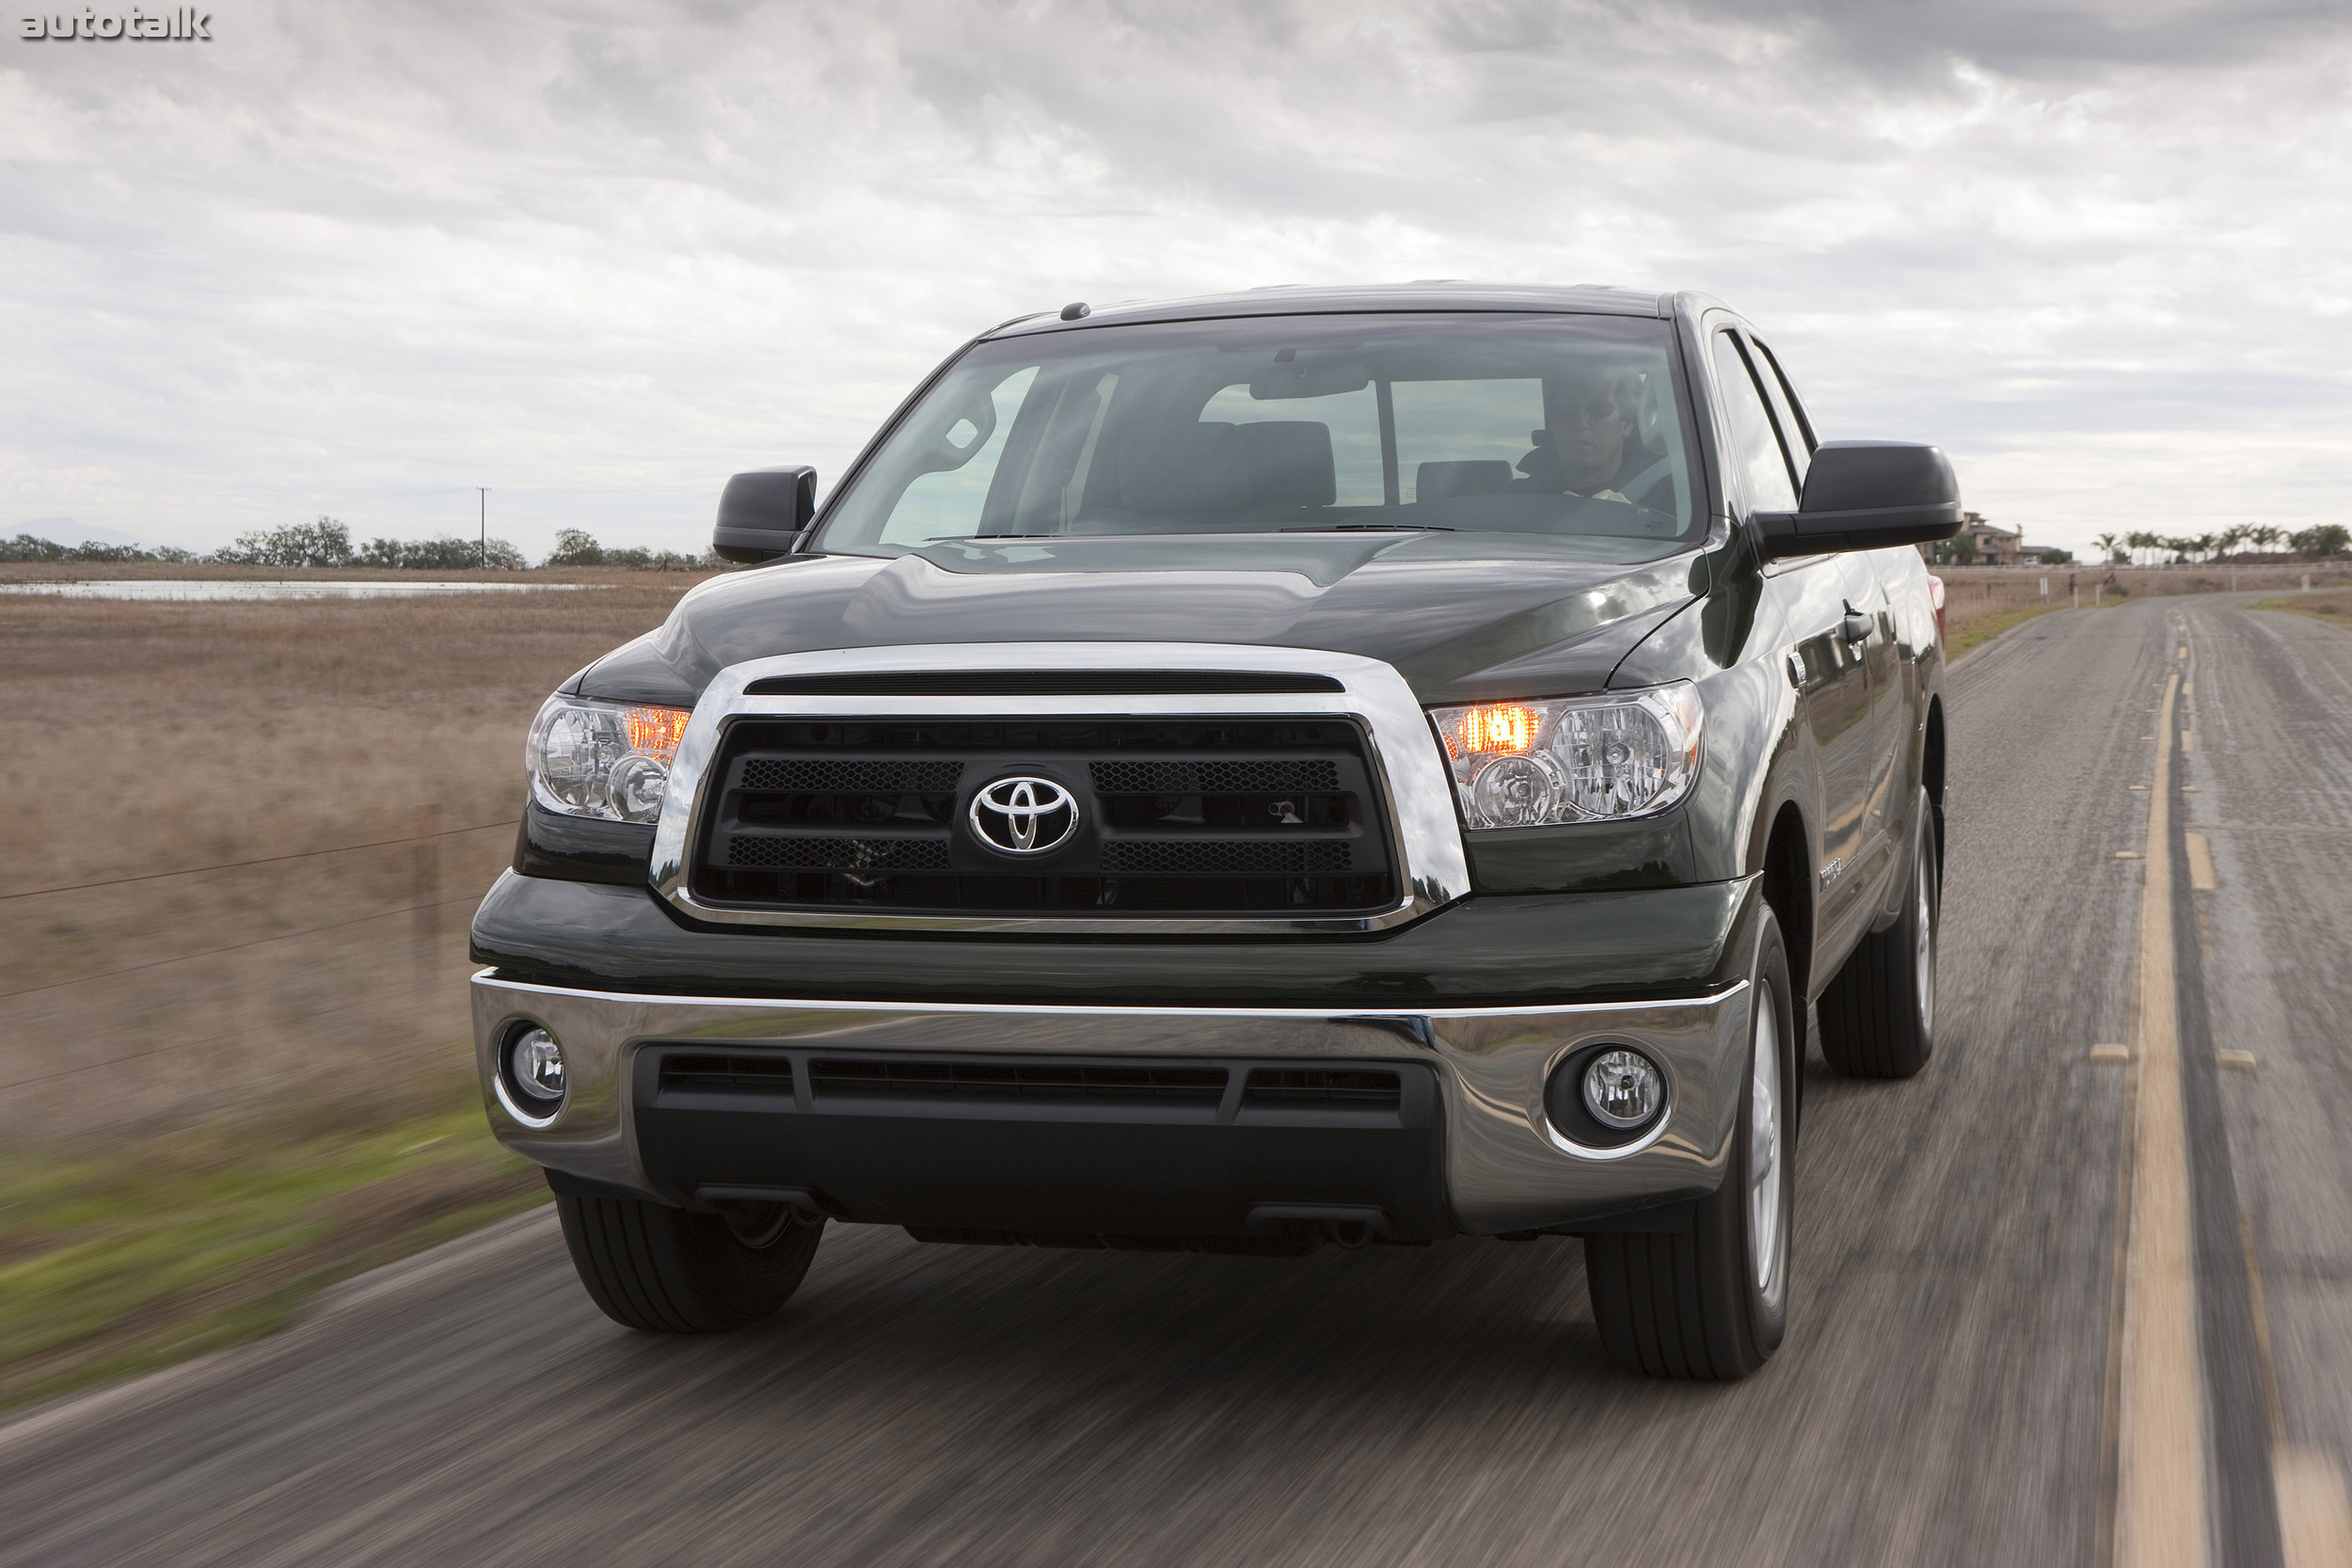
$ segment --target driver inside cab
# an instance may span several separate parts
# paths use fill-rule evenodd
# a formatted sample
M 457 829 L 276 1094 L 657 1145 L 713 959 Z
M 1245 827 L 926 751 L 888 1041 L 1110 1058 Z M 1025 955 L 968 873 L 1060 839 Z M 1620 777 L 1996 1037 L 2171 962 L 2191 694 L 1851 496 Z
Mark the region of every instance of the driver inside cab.
M 1645 445 L 1639 434 L 1645 379 L 1639 372 L 1597 373 L 1551 383 L 1546 387 L 1546 426 L 1530 434 L 1535 448 L 1517 465 L 1536 489 L 1661 509 L 1672 504 L 1659 494 L 1667 488 L 1660 453 Z

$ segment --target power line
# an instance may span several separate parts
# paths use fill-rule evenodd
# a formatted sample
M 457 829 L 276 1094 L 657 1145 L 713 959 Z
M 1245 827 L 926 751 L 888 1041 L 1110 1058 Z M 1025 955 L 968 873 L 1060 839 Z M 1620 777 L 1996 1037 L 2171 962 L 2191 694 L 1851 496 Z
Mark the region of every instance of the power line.
M 481 895 L 467 896 L 388 910 L 311 927 L 166 958 L 9 991 L 0 991 L 0 999 L 18 997 L 77 985 L 167 965 L 294 939 L 399 914 L 465 903 L 479 903 Z
M 437 838 L 513 826 L 512 819 L 406 837 L 363 843 L 355 845 L 101 880 L 80 884 L 70 884 L 0 895 L 0 901 L 105 887 L 344 853 L 367 848 L 428 842 Z

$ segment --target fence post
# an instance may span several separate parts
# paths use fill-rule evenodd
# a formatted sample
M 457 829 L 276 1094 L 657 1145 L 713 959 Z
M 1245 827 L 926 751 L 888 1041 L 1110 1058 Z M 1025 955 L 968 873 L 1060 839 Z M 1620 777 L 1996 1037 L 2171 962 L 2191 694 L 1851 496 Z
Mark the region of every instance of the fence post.
M 434 988 L 437 953 L 439 943 L 437 890 L 439 884 L 437 809 L 428 804 L 418 812 L 411 860 L 412 903 L 414 907 L 413 939 L 416 986 L 421 999 L 429 998 Z

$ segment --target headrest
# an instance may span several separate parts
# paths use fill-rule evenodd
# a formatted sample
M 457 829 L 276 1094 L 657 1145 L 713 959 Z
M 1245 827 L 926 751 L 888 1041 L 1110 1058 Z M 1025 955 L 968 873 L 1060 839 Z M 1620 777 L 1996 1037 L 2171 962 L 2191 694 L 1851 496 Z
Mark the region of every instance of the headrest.
M 1332 505 L 1336 496 L 1335 465 L 1329 426 L 1320 421 L 1263 421 L 1233 426 L 1248 476 L 1248 498 L 1255 504 Z
M 1255 504 L 1330 505 L 1336 498 L 1335 467 L 1329 427 L 1318 421 L 1269 421 L 1236 424 L 1204 421 L 1193 425 L 1147 427 L 1131 433 L 1120 446 L 1120 486 L 1122 507 L 1142 512 L 1216 512 Z
M 1415 483 L 1417 499 L 1422 501 L 1462 496 L 1505 493 L 1513 483 L 1513 467 L 1507 460 L 1494 459 L 1425 462 L 1417 466 Z
M 1244 474 L 1235 459 L 1232 424 L 1203 421 L 1193 425 L 1148 426 L 1131 432 L 1120 445 L 1120 490 L 1123 508 L 1145 512 L 1209 512 L 1229 510 L 1242 503 Z

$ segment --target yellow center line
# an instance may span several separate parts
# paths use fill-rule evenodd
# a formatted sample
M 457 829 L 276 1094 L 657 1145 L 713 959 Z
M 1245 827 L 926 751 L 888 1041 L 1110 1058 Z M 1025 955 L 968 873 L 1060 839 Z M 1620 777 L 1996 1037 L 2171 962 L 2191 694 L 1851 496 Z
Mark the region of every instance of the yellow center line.
M 2209 1560 L 2202 1395 L 2197 1333 L 2185 1132 L 2178 1053 L 2169 831 L 2170 753 L 2160 747 L 2148 807 L 2137 997 L 2133 1177 L 2125 1270 L 2114 1558 L 2120 1568 L 2163 1565 L 2200 1568 Z M 2169 736 L 2181 677 L 2168 677 L 2156 734 Z

